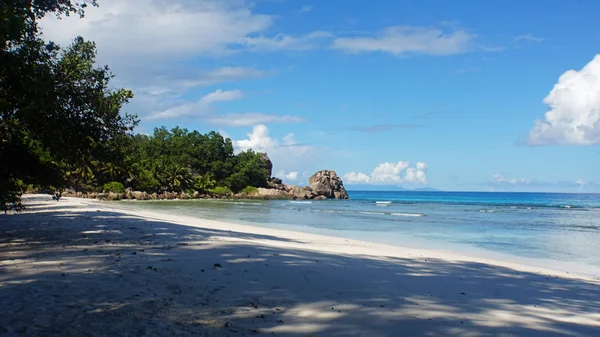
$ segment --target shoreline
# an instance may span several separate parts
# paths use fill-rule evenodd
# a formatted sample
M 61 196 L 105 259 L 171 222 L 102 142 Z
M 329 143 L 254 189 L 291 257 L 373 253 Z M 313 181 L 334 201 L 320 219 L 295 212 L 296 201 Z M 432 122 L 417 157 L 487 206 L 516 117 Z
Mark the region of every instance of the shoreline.
M 61 330 L 63 335 L 80 335 L 89 326 L 99 327 L 92 335 L 162 335 L 167 334 L 225 336 L 233 335 L 272 334 L 283 336 L 325 336 L 332 335 L 379 336 L 464 335 L 480 336 L 497 335 L 591 336 L 600 326 L 600 282 L 591 277 L 519 264 L 472 257 L 447 252 L 407 248 L 355 240 L 146 211 L 127 210 L 104 202 L 74 198 L 53 202 L 50 196 L 25 197 L 26 213 L 0 217 L 0 271 L 0 299 L 7 305 L 0 308 L 0 317 L 9 317 L 0 334 L 46 334 Z
M 468 261 L 528 271 L 537 270 L 537 272 L 547 274 L 564 275 L 568 277 L 577 277 L 592 280 L 600 280 L 600 267 L 584 263 L 521 256 L 514 254 L 499 252 L 471 246 L 464 244 L 444 244 L 442 249 L 422 246 L 432 245 L 432 242 L 422 241 L 412 245 L 407 245 L 403 242 L 398 244 L 382 242 L 376 238 L 372 239 L 356 239 L 348 237 L 338 236 L 336 230 L 319 229 L 322 233 L 302 231 L 298 225 L 290 225 L 292 229 L 283 229 L 278 227 L 257 225 L 249 223 L 238 223 L 233 221 L 219 220 L 190 216 L 178 216 L 171 213 L 127 208 L 127 203 L 138 201 L 134 199 L 130 200 L 110 201 L 83 199 L 76 198 L 85 202 L 102 205 L 133 215 L 140 215 L 158 218 L 169 222 L 175 219 L 178 224 L 189 226 L 196 226 L 195 222 L 207 222 L 224 227 L 235 226 L 237 231 L 252 233 L 270 234 L 287 238 L 292 238 L 298 235 L 305 235 L 314 236 L 316 240 L 341 243 L 343 240 L 347 243 L 364 247 L 371 247 L 371 255 L 379 255 L 383 252 L 395 252 L 404 257 L 411 256 L 425 256 L 431 258 L 454 259 L 458 261 Z M 183 200 L 176 199 L 172 200 L 141 200 L 145 202 L 228 202 L 240 200 L 196 199 Z M 248 198 L 247 201 L 256 201 Z M 361 234 L 357 230 L 355 234 Z

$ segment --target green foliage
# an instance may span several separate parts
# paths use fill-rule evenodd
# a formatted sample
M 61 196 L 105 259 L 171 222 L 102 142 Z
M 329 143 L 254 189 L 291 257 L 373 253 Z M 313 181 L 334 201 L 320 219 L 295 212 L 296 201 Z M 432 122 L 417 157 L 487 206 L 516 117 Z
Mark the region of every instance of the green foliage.
M 216 181 L 211 178 L 210 174 L 206 174 L 202 176 L 199 175 L 195 177 L 194 178 L 193 188 L 201 193 L 205 193 L 210 190 L 216 186 Z
M 228 180 L 229 187 L 234 191 L 241 191 L 245 186 L 264 187 L 267 185 L 268 171 L 267 164 L 260 155 L 252 151 L 246 151 L 238 154 L 235 159 L 234 163 L 233 172 Z
M 223 138 L 219 133 L 212 131 L 206 134 L 177 127 L 170 130 L 162 127 L 155 129 L 152 136 L 144 135 L 136 135 L 133 139 L 133 146 L 130 157 L 137 172 L 133 174 L 134 178 L 131 183 L 135 189 L 147 190 L 140 181 L 143 177 L 139 172 L 148 171 L 158 182 L 162 191 L 172 191 L 177 192 L 191 189 L 205 193 L 218 186 L 226 186 L 235 191 L 239 191 L 246 186 L 251 185 L 262 186 L 266 185 L 266 164 L 260 156 L 252 152 L 244 152 L 236 156 L 233 152 L 232 140 Z
M 134 179 L 135 185 L 135 189 L 152 193 L 160 191 L 160 183 L 155 177 L 151 170 L 140 169 Z
M 125 191 L 125 189 L 122 183 L 113 181 L 114 182 L 110 182 L 103 185 L 103 190 L 106 192 L 120 193 L 124 193 Z
M 49 13 L 64 15 L 74 14 L 82 16 L 87 5 L 96 5 L 96 0 L 4 0 L 0 6 L 0 113 L 0 206 L 3 210 L 20 207 L 19 199 L 24 184 L 38 186 L 40 190 L 70 188 L 78 191 L 96 191 L 101 186 L 120 193 L 124 186 L 149 192 L 171 191 L 176 192 L 194 190 L 227 196 L 248 186 L 261 187 L 267 184 L 267 164 L 259 155 L 249 150 L 234 156 L 233 141 L 214 131 L 205 134 L 176 127 L 168 131 L 165 127 L 155 129 L 153 135 L 133 135 L 133 130 L 138 122 L 137 118 L 122 112 L 122 108 L 134 96 L 130 90 L 114 88 L 111 84 L 113 76 L 108 67 L 96 65 L 96 44 L 79 37 L 75 38 L 69 46 L 62 48 L 51 42 L 43 41 L 37 21 Z
M 258 188 L 257 188 L 253 186 L 247 186 L 240 192 L 243 193 L 245 195 L 254 195 L 258 193 Z
M 23 206 L 20 198 L 23 192 L 25 186 L 21 180 L 17 179 L 12 179 L 5 182 L 3 181 L 6 185 L 1 187 L 6 188 L 7 192 L 0 194 L 0 210 L 4 211 L 5 213 L 9 210 L 13 210 L 18 211 L 22 210 Z
M 72 186 L 84 189 L 96 185 L 106 177 L 96 171 L 96 163 L 118 163 L 124 158 L 123 151 L 137 122 L 136 117 L 121 114 L 121 109 L 133 96 L 130 90 L 114 89 L 110 82 L 113 77 L 108 68 L 95 66 L 96 47 L 94 43 L 77 37 L 70 46 L 62 50 L 56 44 L 42 40 L 37 21 L 49 13 L 63 15 L 76 14 L 81 15 L 88 4 L 96 5 L 95 1 L 47 0 L 4 0 L 0 6 L 0 97 L 0 206 L 4 209 L 18 205 L 20 189 L 14 181 L 21 180 L 26 184 L 61 187 Z
M 218 196 L 230 196 L 233 194 L 231 190 L 231 189 L 225 186 L 218 186 L 208 191 L 211 193 Z

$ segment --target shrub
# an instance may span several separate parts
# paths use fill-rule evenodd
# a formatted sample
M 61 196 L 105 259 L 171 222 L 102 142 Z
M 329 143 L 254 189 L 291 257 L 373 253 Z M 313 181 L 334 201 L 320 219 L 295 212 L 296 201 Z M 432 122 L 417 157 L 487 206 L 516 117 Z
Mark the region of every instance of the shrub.
M 218 186 L 210 190 L 211 193 L 220 196 L 228 196 L 232 194 L 232 192 L 228 187 L 222 186 Z
M 258 193 L 258 188 L 257 188 L 253 186 L 245 186 L 247 187 L 243 188 L 241 192 L 246 195 L 253 195 Z
M 122 183 L 113 181 L 114 182 L 110 182 L 103 185 L 103 190 L 106 192 L 120 193 L 124 193 L 124 186 Z
M 134 187 L 138 190 L 148 192 L 148 193 L 157 192 L 160 190 L 160 183 L 154 176 L 151 171 L 146 170 L 142 169 L 138 173 L 134 182 Z

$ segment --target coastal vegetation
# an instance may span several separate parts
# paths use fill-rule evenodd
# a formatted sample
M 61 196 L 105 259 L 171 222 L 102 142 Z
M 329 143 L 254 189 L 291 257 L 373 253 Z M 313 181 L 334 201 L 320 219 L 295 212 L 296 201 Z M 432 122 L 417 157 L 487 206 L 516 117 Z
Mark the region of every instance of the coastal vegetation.
M 168 130 L 164 127 L 155 129 L 152 135 L 135 134 L 134 130 L 139 121 L 138 116 L 122 112 L 123 108 L 134 95 L 131 90 L 115 87 L 110 83 L 114 76 L 107 66 L 99 66 L 95 62 L 97 52 L 95 43 L 80 37 L 75 38 L 70 45 L 63 48 L 42 38 L 39 20 L 47 15 L 84 15 L 85 7 L 98 5 L 95 0 L 76 2 L 68 0 L 5 0 L 0 10 L 0 136 L 0 209 L 21 209 L 20 196 L 27 188 L 51 192 L 65 188 L 77 191 L 111 192 L 120 193 L 128 188 L 151 192 L 169 191 L 178 193 L 195 191 L 226 195 L 251 187 L 266 186 L 269 175 L 266 160 L 259 154 L 249 151 L 234 154 L 233 142 L 214 131 L 206 134 L 179 128 Z

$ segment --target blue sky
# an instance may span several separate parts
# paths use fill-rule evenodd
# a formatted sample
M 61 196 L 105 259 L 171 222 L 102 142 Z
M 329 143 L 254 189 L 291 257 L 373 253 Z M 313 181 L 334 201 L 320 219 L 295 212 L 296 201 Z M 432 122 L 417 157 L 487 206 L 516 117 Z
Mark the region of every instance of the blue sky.
M 100 63 L 108 64 L 116 75 L 115 85 L 133 89 L 137 96 L 125 109 L 142 117 L 138 132 L 151 133 L 154 126 L 180 126 L 201 131 L 217 130 L 233 140 L 238 150 L 250 148 L 268 152 L 274 163 L 274 174 L 289 182 L 302 184 L 316 169 L 335 169 L 349 187 L 354 183 L 411 187 L 428 186 L 447 190 L 600 192 L 600 56 L 600 26 L 597 19 L 600 2 L 583 0 L 533 1 L 322 1 L 294 0 L 219 1 L 205 0 L 141 1 L 99 0 L 100 8 L 90 9 L 84 19 L 43 20 L 45 37 L 64 45 L 77 34 L 97 42 Z

